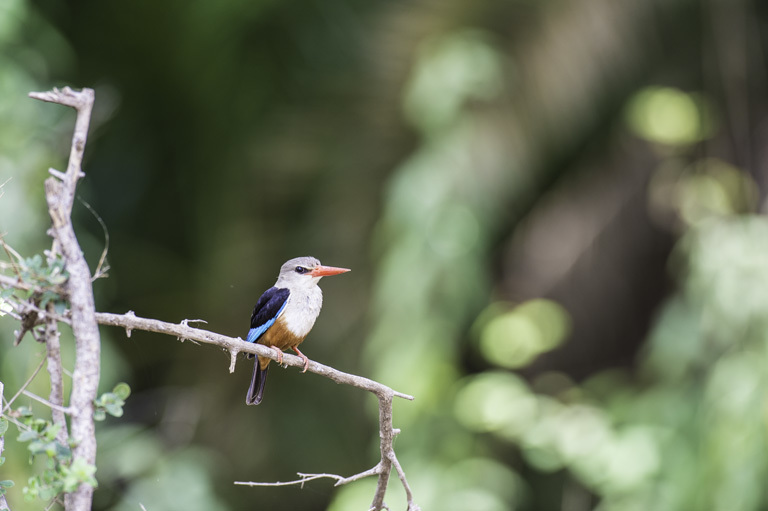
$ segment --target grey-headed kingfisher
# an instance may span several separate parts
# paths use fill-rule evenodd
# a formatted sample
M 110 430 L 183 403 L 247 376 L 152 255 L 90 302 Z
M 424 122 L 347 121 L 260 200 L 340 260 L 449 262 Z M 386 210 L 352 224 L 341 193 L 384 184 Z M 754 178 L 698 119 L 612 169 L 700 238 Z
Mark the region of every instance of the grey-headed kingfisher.
M 329 276 L 351 271 L 347 269 L 320 265 L 320 261 L 312 257 L 298 257 L 283 263 L 276 284 L 263 293 L 255 305 L 251 318 L 251 326 L 245 341 L 258 343 L 273 348 L 278 354 L 278 363 L 282 363 L 283 350 L 292 349 L 304 360 L 303 373 L 308 369 L 309 359 L 297 348 L 313 327 L 322 307 L 322 292 L 318 285 L 319 280 L 324 276 Z M 259 356 L 255 362 L 251 381 L 246 398 L 246 404 L 251 405 L 259 404 L 262 400 L 270 359 Z

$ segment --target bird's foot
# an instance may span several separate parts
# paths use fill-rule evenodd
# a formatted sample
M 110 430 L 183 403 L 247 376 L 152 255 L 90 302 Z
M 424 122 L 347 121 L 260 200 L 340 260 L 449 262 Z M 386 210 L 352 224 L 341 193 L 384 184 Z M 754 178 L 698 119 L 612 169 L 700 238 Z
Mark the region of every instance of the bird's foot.
M 292 348 L 304 362 L 302 373 L 306 372 L 308 368 L 309 364 L 309 360 L 307 356 L 305 355 L 300 351 L 299 351 L 298 347 L 292 347 Z
M 283 354 L 282 350 L 281 350 L 275 346 L 270 346 L 271 350 L 272 349 L 276 352 L 277 356 L 277 361 L 279 365 L 283 365 Z

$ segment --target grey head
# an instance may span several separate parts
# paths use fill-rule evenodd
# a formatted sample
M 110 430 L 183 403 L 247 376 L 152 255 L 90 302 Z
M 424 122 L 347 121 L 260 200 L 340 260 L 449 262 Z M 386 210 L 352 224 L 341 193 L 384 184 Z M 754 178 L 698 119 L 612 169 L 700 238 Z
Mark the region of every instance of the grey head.
M 317 258 L 309 257 L 300 257 L 291 259 L 282 265 L 277 281 L 274 286 L 287 288 L 298 287 L 310 287 L 316 285 L 323 276 L 328 276 L 335 275 L 349 271 L 349 269 L 323 266 Z

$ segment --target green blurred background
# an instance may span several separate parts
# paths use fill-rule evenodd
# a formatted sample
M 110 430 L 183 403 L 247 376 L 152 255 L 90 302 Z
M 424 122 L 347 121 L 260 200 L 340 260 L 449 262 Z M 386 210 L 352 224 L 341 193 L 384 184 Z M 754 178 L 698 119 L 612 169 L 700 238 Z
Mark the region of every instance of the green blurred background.
M 417 399 L 395 402 L 396 449 L 422 510 L 523 511 L 757 510 L 768 508 L 768 220 L 763 215 L 768 174 L 768 3 L 748 0 L 350 0 L 110 1 L 0 0 L 0 184 L 0 233 L 27 257 L 49 246 L 42 184 L 48 167 L 65 168 L 74 113 L 25 98 L 28 91 L 66 85 L 95 87 L 96 103 L 79 194 L 108 225 L 110 278 L 96 282 L 97 309 L 168 320 L 205 319 L 210 330 L 244 337 L 253 305 L 287 258 L 308 254 L 354 272 L 323 282 L 325 309 L 303 349 L 312 359 L 380 381 Z M 124 417 L 101 423 L 95 509 L 122 511 L 287 509 L 347 511 L 368 509 L 375 480 L 337 489 L 323 479 L 298 488 L 244 488 L 231 482 L 291 480 L 297 471 L 351 474 L 367 469 L 379 459 L 375 398 L 310 374 L 273 368 L 262 406 L 243 404 L 252 363 L 241 358 L 232 376 L 227 353 L 157 335 L 103 328 L 103 392 L 122 380 L 133 388 Z M 29 340 L 12 349 L 12 320 L 0 319 L 0 376 L 10 396 L 37 366 L 44 348 Z M 1 479 L 15 479 L 8 501 L 14 511 L 42 509 L 45 502 L 24 503 L 21 490 L 31 468 L 11 429 Z M 94 268 L 105 243 L 101 226 L 85 206 L 75 207 L 79 238 Z M 394 479 L 386 500 L 392 510 L 405 509 L 403 491 Z M 47 396 L 47 383 L 41 374 L 32 389 Z

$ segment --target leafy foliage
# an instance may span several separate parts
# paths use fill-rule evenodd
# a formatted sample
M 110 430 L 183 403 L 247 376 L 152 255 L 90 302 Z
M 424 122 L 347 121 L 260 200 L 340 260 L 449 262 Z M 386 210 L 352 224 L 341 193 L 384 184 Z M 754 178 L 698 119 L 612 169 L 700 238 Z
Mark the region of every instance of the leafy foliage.
M 28 443 L 27 447 L 30 457 L 30 463 L 39 456 L 44 459 L 44 467 L 41 473 L 30 477 L 23 491 L 25 498 L 31 500 L 37 498 L 48 501 L 63 492 L 71 492 L 82 483 L 96 486 L 96 481 L 94 477 L 95 467 L 87 464 L 81 459 L 72 459 L 71 441 L 65 446 L 56 439 L 61 426 L 50 421 L 36 416 L 29 407 L 19 407 L 11 413 L 20 422 L 20 433 L 17 440 L 23 443 Z
M 0 306 L 4 306 L 3 301 L 14 297 L 21 300 L 28 300 L 32 302 L 38 307 L 44 309 L 50 302 L 54 303 L 56 312 L 60 314 L 68 307 L 62 286 L 66 281 L 68 276 L 63 259 L 60 255 L 49 261 L 40 254 L 36 254 L 31 257 L 4 265 L 8 273 L 19 278 L 20 282 L 19 286 L 0 286 Z

